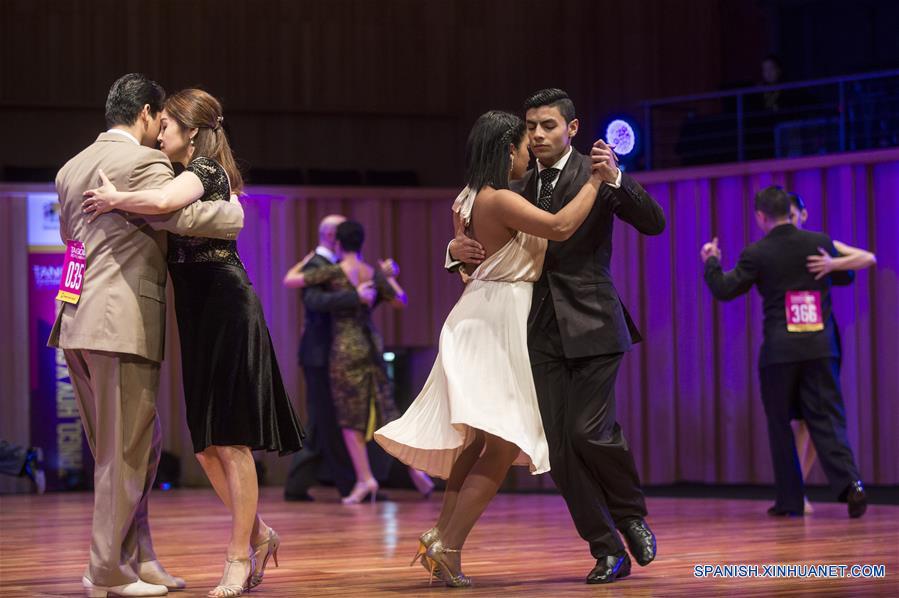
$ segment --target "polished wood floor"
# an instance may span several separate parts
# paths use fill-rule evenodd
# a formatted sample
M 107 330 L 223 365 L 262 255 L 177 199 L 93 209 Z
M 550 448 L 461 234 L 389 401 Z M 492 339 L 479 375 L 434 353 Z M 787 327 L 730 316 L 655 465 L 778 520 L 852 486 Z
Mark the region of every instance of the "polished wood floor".
M 873 505 L 861 520 L 848 520 L 844 504 L 818 503 L 815 515 L 799 520 L 771 519 L 765 515 L 765 501 L 650 498 L 650 521 L 659 541 L 658 559 L 645 569 L 635 566 L 631 576 L 608 586 L 586 586 L 582 579 L 594 563 L 573 528 L 561 498 L 554 495 L 501 495 L 495 500 L 469 540 L 464 553 L 465 571 L 475 580 L 475 589 L 451 590 L 435 584 L 431 588 L 421 567 L 408 568 L 418 534 L 431 525 L 439 508 L 439 495 L 425 501 L 410 491 L 389 491 L 391 501 L 347 507 L 339 504 L 331 489 L 315 489 L 315 503 L 285 503 L 277 487 L 263 490 L 262 513 L 283 538 L 279 569 L 269 569 L 263 584 L 250 597 L 351 596 L 432 596 L 461 593 L 466 596 L 784 596 L 789 595 L 840 596 L 899 595 L 899 507 Z M 0 596 L 78 596 L 87 555 L 92 494 L 54 494 L 42 496 L 0 496 Z M 187 578 L 189 588 L 174 597 L 202 596 L 219 578 L 228 530 L 228 516 L 209 489 L 156 492 L 150 502 L 156 549 L 169 571 Z M 885 577 L 878 579 L 775 579 L 695 578 L 692 570 L 695 564 L 885 565 Z

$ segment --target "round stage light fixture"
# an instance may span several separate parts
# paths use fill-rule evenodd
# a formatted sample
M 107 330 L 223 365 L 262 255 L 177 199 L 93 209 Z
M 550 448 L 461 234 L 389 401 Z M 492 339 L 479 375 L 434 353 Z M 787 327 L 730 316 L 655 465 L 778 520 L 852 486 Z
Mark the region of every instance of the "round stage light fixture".
M 605 129 L 605 142 L 614 147 L 614 151 L 619 157 L 632 156 L 638 144 L 638 139 L 635 126 L 630 122 L 622 118 L 615 118 L 608 123 Z

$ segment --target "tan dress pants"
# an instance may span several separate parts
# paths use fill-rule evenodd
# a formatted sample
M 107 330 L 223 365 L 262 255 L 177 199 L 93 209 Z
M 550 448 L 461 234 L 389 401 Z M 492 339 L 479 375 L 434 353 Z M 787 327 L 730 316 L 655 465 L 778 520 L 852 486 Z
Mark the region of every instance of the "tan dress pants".
M 156 405 L 160 364 L 134 355 L 78 349 L 65 349 L 64 354 L 77 400 L 84 429 L 95 461 L 94 482 L 94 506 L 90 555 L 87 577 L 95 584 L 105 586 L 126 584 L 138 580 L 137 563 L 155 559 L 148 521 L 148 496 L 154 480 L 161 451 L 161 432 Z

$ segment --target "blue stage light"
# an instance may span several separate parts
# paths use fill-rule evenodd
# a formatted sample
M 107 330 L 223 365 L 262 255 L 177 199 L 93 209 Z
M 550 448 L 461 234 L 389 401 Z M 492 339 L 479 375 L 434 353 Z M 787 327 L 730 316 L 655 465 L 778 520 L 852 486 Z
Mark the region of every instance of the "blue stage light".
M 636 132 L 633 126 L 625 120 L 621 119 L 614 119 L 607 124 L 605 134 L 606 142 L 614 147 L 616 153 L 620 156 L 625 156 L 630 154 L 635 148 L 637 143 Z
M 622 167 L 635 163 L 640 153 L 642 144 L 642 132 L 636 120 L 627 115 L 618 114 L 609 117 L 600 134 L 607 143 L 612 146 L 620 160 Z

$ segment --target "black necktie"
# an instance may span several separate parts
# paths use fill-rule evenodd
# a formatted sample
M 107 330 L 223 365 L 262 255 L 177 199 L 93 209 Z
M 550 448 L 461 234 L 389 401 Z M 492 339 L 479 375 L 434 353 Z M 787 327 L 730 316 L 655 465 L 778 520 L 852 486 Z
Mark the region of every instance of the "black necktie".
M 554 187 L 552 182 L 561 170 L 554 168 L 546 168 L 539 173 L 541 184 L 537 205 L 541 210 L 550 211 L 552 195 Z

